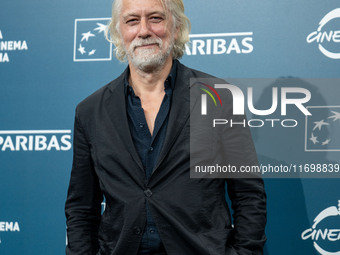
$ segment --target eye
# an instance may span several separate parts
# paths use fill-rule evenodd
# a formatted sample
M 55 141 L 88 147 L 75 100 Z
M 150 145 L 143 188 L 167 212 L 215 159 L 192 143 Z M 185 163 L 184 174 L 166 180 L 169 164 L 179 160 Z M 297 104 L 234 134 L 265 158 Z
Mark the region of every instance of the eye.
M 152 16 L 150 19 L 152 22 L 157 23 L 161 22 L 163 19 L 162 17 L 158 16 Z
M 137 24 L 138 23 L 138 19 L 136 18 L 130 18 L 132 19 L 128 19 L 126 22 L 126 24 L 131 25 Z

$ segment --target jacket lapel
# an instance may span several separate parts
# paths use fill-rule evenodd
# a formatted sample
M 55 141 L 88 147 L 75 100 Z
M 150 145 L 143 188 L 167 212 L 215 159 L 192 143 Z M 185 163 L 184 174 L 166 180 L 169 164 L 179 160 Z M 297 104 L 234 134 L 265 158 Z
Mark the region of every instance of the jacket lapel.
M 143 173 L 144 174 L 143 166 L 137 151 L 136 151 L 131 135 L 129 127 L 127 114 L 126 103 L 126 98 L 124 90 L 124 78 L 126 74 L 127 69 L 120 76 L 109 85 L 109 89 L 111 94 L 107 97 L 104 103 L 107 110 L 109 114 L 109 117 L 116 131 L 120 136 L 126 149 L 137 164 Z
M 190 102 L 190 78 L 194 78 L 191 70 L 180 63 L 178 63 L 175 86 L 172 97 L 171 109 L 169 115 L 169 119 L 166 136 L 164 141 L 163 146 L 154 169 L 153 172 L 155 172 L 166 156 L 182 130 L 189 119 L 191 109 L 196 102 Z M 138 153 L 135 148 L 129 129 L 128 118 L 127 120 L 126 98 L 124 90 L 124 80 L 127 70 L 124 71 L 120 76 L 109 85 L 109 89 L 110 93 L 107 97 L 104 103 L 109 115 L 109 117 L 117 132 L 120 136 L 126 149 L 139 167 L 144 175 L 144 169 Z
M 190 93 L 189 95 L 190 76 L 189 69 L 182 65 L 183 64 L 178 63 L 175 87 L 173 92 L 168 124 L 167 131 L 164 143 L 153 172 L 154 173 L 160 165 L 164 159 L 184 127 L 189 117 L 190 111 Z

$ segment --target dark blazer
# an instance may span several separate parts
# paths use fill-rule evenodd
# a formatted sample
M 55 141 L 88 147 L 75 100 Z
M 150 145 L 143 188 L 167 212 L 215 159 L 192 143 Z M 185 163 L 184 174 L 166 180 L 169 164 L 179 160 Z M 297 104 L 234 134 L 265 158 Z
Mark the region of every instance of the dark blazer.
M 124 90 L 124 77 L 125 73 L 84 100 L 77 106 L 74 131 L 74 153 L 72 170 L 65 210 L 67 219 L 68 244 L 65 254 L 72 255 L 88 255 L 92 254 L 113 255 L 136 255 L 139 247 L 146 220 L 145 200 L 149 201 L 151 212 L 168 255 L 207 255 L 262 254 L 262 249 L 265 241 L 264 228 L 266 221 L 266 198 L 262 179 L 227 179 L 228 192 L 234 212 L 234 230 L 232 226 L 231 215 L 225 199 L 225 179 L 198 179 L 190 178 L 189 167 L 189 121 L 190 103 L 189 96 L 190 78 L 211 76 L 188 68 L 178 62 L 175 87 L 173 93 L 166 138 L 154 170 L 149 182 L 145 183 L 145 173 L 129 131 Z M 106 209 L 101 216 L 101 204 L 104 194 L 106 201 Z M 247 137 L 246 142 L 253 152 L 252 142 Z M 249 149 L 242 153 L 247 157 Z

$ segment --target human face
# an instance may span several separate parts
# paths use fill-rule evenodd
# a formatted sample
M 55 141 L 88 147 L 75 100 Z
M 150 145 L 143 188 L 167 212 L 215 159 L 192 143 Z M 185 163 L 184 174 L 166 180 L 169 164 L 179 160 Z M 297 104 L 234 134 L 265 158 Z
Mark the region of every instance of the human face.
M 126 50 L 129 62 L 135 66 L 136 68 L 144 71 L 157 69 L 161 67 L 172 58 L 172 51 L 175 34 L 172 16 L 168 11 L 163 9 L 162 3 L 158 0 L 122 0 L 122 6 L 119 26 L 125 50 Z

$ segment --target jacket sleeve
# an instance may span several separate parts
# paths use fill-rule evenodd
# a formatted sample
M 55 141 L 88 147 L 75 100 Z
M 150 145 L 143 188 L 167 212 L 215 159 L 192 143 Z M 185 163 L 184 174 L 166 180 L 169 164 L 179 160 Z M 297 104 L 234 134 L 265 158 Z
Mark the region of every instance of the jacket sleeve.
M 234 227 L 232 245 L 238 255 L 262 255 L 264 246 L 266 239 L 265 233 L 266 217 L 266 195 L 263 181 L 259 173 L 249 173 L 241 172 L 245 169 L 258 166 L 257 156 L 245 114 L 239 115 L 233 114 L 233 96 L 228 89 L 223 89 L 220 94 L 223 103 L 223 107 L 214 107 L 212 100 L 208 101 L 211 112 L 211 118 L 220 119 L 227 119 L 227 124 L 217 126 L 213 129 L 208 129 L 215 133 L 215 143 L 218 150 L 215 156 L 215 160 L 222 165 L 227 165 L 234 166 L 237 171 L 223 176 L 225 177 L 227 184 L 227 189 L 233 211 L 233 221 Z M 210 84 L 228 84 L 226 81 L 214 80 Z
M 234 241 L 233 246 L 238 255 L 259 255 L 263 254 L 263 248 L 266 240 L 265 231 L 264 233 L 266 222 L 266 197 L 262 179 L 245 179 L 232 179 L 228 180 L 228 193 L 232 203 L 234 223 Z
M 93 160 L 91 156 L 91 145 L 78 115 L 78 109 L 77 107 L 74 127 L 73 160 L 71 176 L 65 208 L 68 243 L 66 249 L 66 255 L 90 255 L 98 253 L 98 230 L 101 214 L 101 203 L 103 199 L 103 196 L 100 190 L 98 178 L 94 170 Z
M 258 173 L 241 173 L 231 178 L 227 179 L 227 188 L 229 197 L 231 201 L 231 205 L 234 212 L 233 217 L 234 221 L 234 235 L 233 246 L 238 255 L 259 255 L 263 254 L 263 249 L 266 239 L 265 233 L 266 217 L 266 195 L 263 181 Z M 242 167 L 251 166 L 258 166 L 257 157 L 248 126 L 236 125 L 225 130 L 224 154 L 228 158 L 228 162 L 236 166 L 240 171 Z M 244 115 L 243 116 L 233 117 L 238 123 L 242 123 L 241 119 L 247 119 Z

